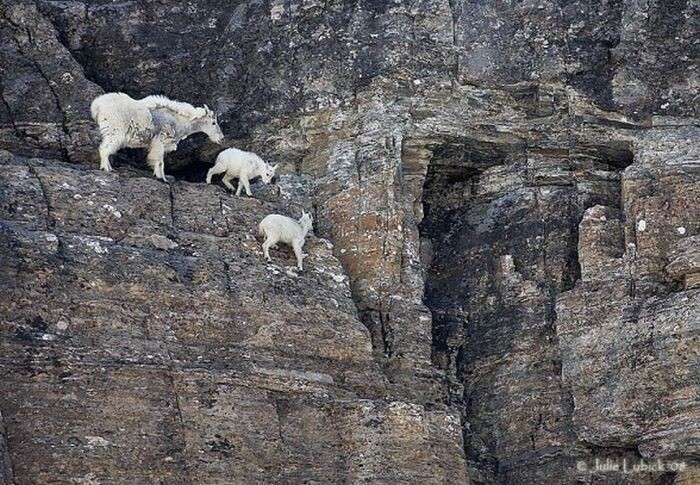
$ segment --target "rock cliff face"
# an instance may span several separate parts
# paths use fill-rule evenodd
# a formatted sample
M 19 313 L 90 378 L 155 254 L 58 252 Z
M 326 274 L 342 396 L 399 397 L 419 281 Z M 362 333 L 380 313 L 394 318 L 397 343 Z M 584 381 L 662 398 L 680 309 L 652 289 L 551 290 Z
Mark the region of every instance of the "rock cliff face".
M 700 455 L 699 356 L 700 292 L 700 74 L 699 69 L 700 5 L 694 1 L 499 1 L 335 2 L 265 1 L 241 2 L 10 1 L 0 6 L 0 277 L 0 479 L 6 482 L 151 483 L 349 482 L 400 483 L 695 483 Z M 157 93 L 218 109 L 227 141 L 282 164 L 278 187 L 254 186 L 256 199 L 239 198 L 202 181 L 219 148 L 196 135 L 165 161 L 177 181 L 169 185 L 152 179 L 138 150 L 120 154 L 114 174 L 96 171 L 98 135 L 89 116 L 89 103 L 99 93 L 119 90 L 137 97 Z M 255 226 L 270 211 L 297 216 L 302 207 L 314 211 L 316 224 L 303 274 L 294 270 L 291 250 L 275 250 L 273 265 L 263 261 Z M 642 461 L 664 464 L 663 471 L 595 470 L 596 460 L 629 467 Z

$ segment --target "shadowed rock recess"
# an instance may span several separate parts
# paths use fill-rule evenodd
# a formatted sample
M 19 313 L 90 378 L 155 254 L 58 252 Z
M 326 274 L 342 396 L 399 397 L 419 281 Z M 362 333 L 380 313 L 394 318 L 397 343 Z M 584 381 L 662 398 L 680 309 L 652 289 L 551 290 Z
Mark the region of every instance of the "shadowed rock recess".
M 587 0 L 247 1 L 126 2 L 9 0 L 0 5 L 0 483 L 269 483 L 698 484 L 700 443 L 700 4 L 696 1 Z M 120 152 L 111 174 L 96 170 L 98 134 L 88 112 L 92 98 L 107 91 L 123 91 L 135 97 L 158 93 L 218 110 L 227 145 L 249 149 L 280 166 L 277 187 L 253 184 L 254 198 L 238 198 L 220 186 L 201 183 L 220 148 L 195 135 L 165 159 L 172 185 L 153 179 L 139 150 Z M 263 260 L 256 224 L 271 211 L 298 217 L 302 207 L 316 216 L 304 272 L 297 272 L 291 249 L 273 249 L 273 264 Z M 657 468 L 632 469 L 643 461 Z

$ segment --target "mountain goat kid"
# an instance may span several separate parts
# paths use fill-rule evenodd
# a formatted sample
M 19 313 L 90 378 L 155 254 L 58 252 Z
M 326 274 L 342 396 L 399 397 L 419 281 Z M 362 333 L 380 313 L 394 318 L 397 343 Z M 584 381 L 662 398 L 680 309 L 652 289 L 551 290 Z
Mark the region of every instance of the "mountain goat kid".
M 91 105 L 91 116 L 98 125 L 102 138 L 99 149 L 100 161 L 100 169 L 107 171 L 112 170 L 109 158 L 122 148 L 148 148 L 147 162 L 158 179 L 166 180 L 164 172 L 164 154 L 175 151 L 179 142 L 194 133 L 203 132 L 215 143 L 220 144 L 224 137 L 218 124 L 215 113 L 207 107 L 195 107 L 187 103 L 175 101 L 159 95 L 153 95 L 137 100 L 124 93 L 106 93 L 94 99 Z
M 302 215 L 298 222 L 288 217 L 276 214 L 272 214 L 265 217 L 259 224 L 259 232 L 266 237 L 262 245 L 265 258 L 270 262 L 269 247 L 276 247 L 277 243 L 281 242 L 292 246 L 297 260 L 297 266 L 300 271 L 303 271 L 303 259 L 308 255 L 301 253 L 305 242 L 305 238 L 313 224 L 312 214 L 302 211 Z
M 208 171 L 206 179 L 207 184 L 211 183 L 212 176 L 216 174 L 225 173 L 222 180 L 225 186 L 232 191 L 235 190 L 230 182 L 234 177 L 239 179 L 236 195 L 239 196 L 243 187 L 245 189 L 247 196 L 252 196 L 250 188 L 250 179 L 260 176 L 262 180 L 266 185 L 272 181 L 278 165 L 271 166 L 257 155 L 251 152 L 248 152 L 234 148 L 228 148 L 218 154 L 215 165 Z

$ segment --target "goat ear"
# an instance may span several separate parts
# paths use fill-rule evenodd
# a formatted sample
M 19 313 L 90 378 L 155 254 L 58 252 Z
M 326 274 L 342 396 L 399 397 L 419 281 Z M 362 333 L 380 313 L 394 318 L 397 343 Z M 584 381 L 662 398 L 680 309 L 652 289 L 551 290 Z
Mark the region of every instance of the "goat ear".
M 273 166 L 272 167 L 273 174 L 275 172 L 278 167 L 278 164 L 277 164 Z

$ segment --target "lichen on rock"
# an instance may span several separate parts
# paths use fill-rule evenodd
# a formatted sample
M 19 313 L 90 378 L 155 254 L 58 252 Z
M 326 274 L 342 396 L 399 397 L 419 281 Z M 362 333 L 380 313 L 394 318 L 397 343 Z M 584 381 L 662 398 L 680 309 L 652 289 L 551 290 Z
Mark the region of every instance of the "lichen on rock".
M 700 185 L 696 42 L 698 10 L 695 2 L 548 1 L 282 2 L 65 2 L 5 1 L 0 13 L 0 481 L 22 483 L 75 481 L 140 483 L 297 482 L 448 483 L 692 483 L 697 465 L 700 412 L 697 396 Z M 254 198 L 236 197 L 220 186 L 202 183 L 220 148 L 194 135 L 165 158 L 170 185 L 151 178 L 140 151 L 120 151 L 111 173 L 97 171 L 97 131 L 88 109 L 94 96 L 119 90 L 137 98 L 156 93 L 217 110 L 227 145 L 253 151 L 279 166 L 277 185 L 252 184 Z M 269 265 L 263 259 L 256 224 L 270 212 L 298 218 L 301 209 L 313 211 L 315 223 L 302 273 L 295 270 L 293 252 L 280 246 Z M 687 468 L 626 475 L 618 470 L 592 471 L 595 461 L 683 463 Z

